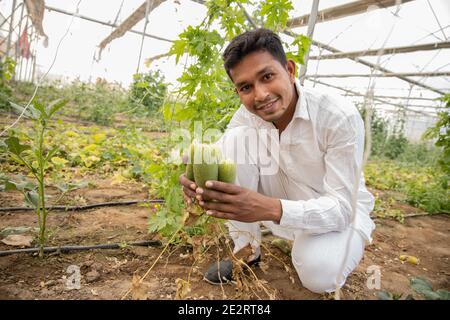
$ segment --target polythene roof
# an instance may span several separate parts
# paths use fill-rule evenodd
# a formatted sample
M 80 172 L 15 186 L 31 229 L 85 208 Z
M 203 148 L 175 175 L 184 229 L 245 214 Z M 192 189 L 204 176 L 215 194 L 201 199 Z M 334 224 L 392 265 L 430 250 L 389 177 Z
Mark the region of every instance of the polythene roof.
M 397 5 L 385 7 L 386 0 L 366 0 L 367 8 L 357 14 L 348 14 L 332 20 L 316 23 L 312 39 L 317 42 L 343 52 L 447 42 L 450 36 L 450 0 L 409 0 Z M 347 95 L 356 102 L 362 102 L 369 86 L 374 87 L 375 106 L 388 112 L 398 112 L 400 105 L 419 115 L 433 114 L 442 103 L 432 100 L 442 95 L 434 91 L 404 81 L 395 77 L 367 77 L 372 72 L 378 74 L 383 73 L 349 59 L 309 59 L 305 85 L 319 87 Z M 116 32 L 114 28 L 76 18 L 64 48 L 61 48 L 60 56 L 51 72 L 85 79 L 99 76 L 123 82 L 124 78 L 130 79 L 136 68 L 142 36 L 128 32 L 123 36 L 108 43 L 100 61 L 96 62 L 93 57 L 101 43 Z M 163 2 L 149 13 L 146 33 L 173 40 L 187 25 L 200 23 L 207 11 L 200 1 L 150 0 L 151 3 Z M 375 56 L 360 56 L 362 60 L 378 65 L 394 73 L 423 73 L 450 72 L 450 48 Z M 146 1 L 140 0 L 109 0 L 107 7 L 103 1 L 55 0 L 45 0 L 46 6 L 74 12 L 78 5 L 78 14 L 106 22 L 120 24 L 128 19 Z M 46 9 L 43 22 L 44 32 L 49 36 L 51 45 L 45 50 L 41 45 L 38 49 L 38 63 L 44 71 L 50 63 L 58 41 L 68 24 L 69 16 Z M 407 76 L 440 92 L 450 92 L 450 76 Z M 144 58 L 167 52 L 170 47 L 169 42 L 146 37 L 142 48 Z M 174 65 L 174 58 L 160 60 L 151 67 L 160 67 L 168 80 L 174 81 L 182 69 Z M 309 15 L 314 0 L 293 0 L 294 9 L 289 16 L 294 17 Z M 320 0 L 319 11 L 352 3 L 359 0 Z M 327 55 L 333 52 L 313 45 L 309 56 Z M 293 27 L 292 32 L 306 34 L 307 26 Z M 361 74 L 361 77 L 318 77 L 318 76 Z M 144 18 L 130 29 L 144 30 Z M 2 12 L 11 5 L 11 1 L 3 1 Z M 246 4 L 246 9 L 250 12 L 254 9 Z M 144 71 L 143 58 L 140 71 Z M 284 39 L 289 40 L 288 36 L 282 35 Z

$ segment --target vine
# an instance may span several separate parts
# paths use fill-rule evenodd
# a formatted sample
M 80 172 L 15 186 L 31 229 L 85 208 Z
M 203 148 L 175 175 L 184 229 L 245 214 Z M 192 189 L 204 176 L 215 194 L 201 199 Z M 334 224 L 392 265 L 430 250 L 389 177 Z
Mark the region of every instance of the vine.
M 289 13 L 294 8 L 290 0 L 275 1 L 271 0 L 260 1 L 256 3 L 248 0 L 218 0 L 214 1 L 206 1 L 207 13 L 206 17 L 198 26 L 188 26 L 179 36 L 170 49 L 169 55 L 174 56 L 178 65 L 182 57 L 186 57 L 189 62 L 181 76 L 177 79 L 180 85 L 174 93 L 178 98 L 174 100 L 169 100 L 160 108 L 165 120 L 178 129 L 187 129 L 192 137 L 197 134 L 203 134 L 205 130 L 213 128 L 220 130 L 225 129 L 235 111 L 240 105 L 239 97 L 235 94 L 234 87 L 223 67 L 223 63 L 221 54 L 230 40 L 237 35 L 253 28 L 256 20 L 258 26 L 267 28 L 277 32 L 285 29 Z M 164 236 L 169 236 L 183 221 L 184 206 L 181 188 L 178 182 L 178 177 L 184 170 L 184 166 L 180 161 L 176 163 L 160 163 L 152 165 L 151 170 L 158 192 L 158 196 L 166 199 L 166 205 L 160 208 L 149 220 L 149 227 L 152 232 L 158 231 Z M 310 39 L 300 34 L 290 43 L 284 43 L 285 48 L 295 48 L 287 51 L 287 56 L 299 64 L 303 64 L 303 57 L 310 44 Z M 173 149 L 180 144 L 180 140 L 172 137 L 166 140 L 166 156 L 172 159 L 177 156 L 180 158 L 188 144 L 184 143 L 181 148 Z M 248 21 L 244 5 L 255 8 L 253 12 L 254 21 Z

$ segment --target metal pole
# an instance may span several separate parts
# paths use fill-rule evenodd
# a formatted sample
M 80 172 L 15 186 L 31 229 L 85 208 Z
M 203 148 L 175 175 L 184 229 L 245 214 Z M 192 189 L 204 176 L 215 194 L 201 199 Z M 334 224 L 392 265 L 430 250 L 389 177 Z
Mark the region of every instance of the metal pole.
M 421 73 L 419 72 L 397 73 L 391 72 L 393 73 L 375 74 L 325 74 L 309 75 L 304 78 L 339 78 L 360 77 L 446 77 L 450 76 L 450 72 L 425 72 Z
M 33 50 L 33 54 L 31 55 L 32 63 L 30 69 L 29 75 L 28 76 L 28 80 L 29 82 L 33 82 L 33 70 L 36 60 L 36 56 L 37 50 L 36 50 L 38 39 L 37 32 L 36 34 L 34 27 L 33 30 L 33 43 L 35 44 Z
M 23 62 L 24 58 L 23 55 L 20 55 L 20 64 L 19 73 L 18 75 L 20 76 L 18 78 L 20 81 L 22 73 Z M 29 17 L 27 16 L 26 22 L 26 26 L 28 26 Z M 27 37 L 28 39 L 28 31 L 26 35 Z
M 139 54 L 137 67 L 136 72 L 136 74 L 139 73 L 140 64 L 143 47 L 145 36 L 146 29 L 148 24 L 148 14 L 150 2 L 151 1 L 147 0 L 146 4 L 145 19 L 144 30 L 143 28 L 142 34 L 140 50 Z M 153 4 L 153 0 L 152 1 L 152 6 Z
M 0 45 L 4 43 L 4 42 L 8 40 L 8 37 L 6 37 L 2 39 L 1 38 Z M 13 28 L 12 33 L 13 35 L 16 29 L 19 25 L 19 23 L 17 23 Z
M 33 84 L 35 79 L 36 65 L 37 55 L 37 51 L 35 48 L 34 63 L 33 61 L 32 71 L 31 82 L 33 82 Z
M 26 59 L 26 63 L 25 70 L 24 74 L 23 81 L 26 81 L 27 79 L 28 67 L 31 54 L 31 52 L 30 52 L 30 56 Z M 33 42 L 32 35 L 32 33 L 31 33 L 29 38 L 30 40 L 30 44 L 29 42 L 30 49 L 29 51 L 31 51 L 31 46 Z M 28 30 L 27 32 L 27 38 L 28 36 Z
M 108 26 L 117 28 L 119 26 L 116 24 L 110 23 L 102 21 L 85 16 L 77 14 L 77 18 Z M 57 8 L 46 6 L 45 7 L 46 9 L 50 11 L 54 11 L 63 14 L 72 16 L 75 13 L 71 13 L 67 11 Z M 145 36 L 148 37 L 155 39 L 172 43 L 174 41 L 172 40 L 161 37 L 145 33 Z M 131 29 L 128 32 L 134 33 L 140 35 L 142 35 L 142 31 L 139 31 Z
M 314 31 L 315 24 L 317 19 L 317 15 L 319 3 L 319 0 L 314 0 L 313 4 L 312 5 L 311 13 L 309 17 L 307 33 L 308 38 L 312 39 L 312 38 Z M 309 52 L 310 50 L 309 47 L 305 54 L 304 59 L 304 63 L 301 67 L 299 74 L 299 79 L 301 84 L 303 85 L 305 78 L 307 68 L 307 64 L 309 59 Z
M 6 56 L 9 56 L 9 54 L 11 46 L 11 37 L 13 30 L 13 26 L 14 16 L 16 4 L 16 0 L 13 0 L 12 11 L 11 15 L 10 26 L 8 36 L 7 45 Z
M 0 28 L 6 23 L 8 22 L 12 14 L 11 14 L 0 24 Z M 14 10 L 14 12 L 21 6 L 24 4 L 20 3 Z
M 388 55 L 393 54 L 414 52 L 421 51 L 437 50 L 440 49 L 450 48 L 450 41 L 445 41 L 443 42 L 432 43 L 424 44 L 398 47 L 394 47 L 382 49 L 373 49 L 360 51 L 346 52 L 314 56 L 309 57 L 309 59 L 319 60 L 330 59 L 340 59 L 353 57 L 370 56 Z
M 18 36 L 19 34 L 19 41 L 22 31 L 22 26 L 24 11 L 24 7 L 25 7 L 22 2 L 21 15 L 19 23 L 19 31 Z M 18 49 L 18 46 L 16 46 L 15 51 L 15 61 L 18 61 L 19 55 L 20 53 Z M 14 74 L 14 79 L 16 79 L 16 74 Z

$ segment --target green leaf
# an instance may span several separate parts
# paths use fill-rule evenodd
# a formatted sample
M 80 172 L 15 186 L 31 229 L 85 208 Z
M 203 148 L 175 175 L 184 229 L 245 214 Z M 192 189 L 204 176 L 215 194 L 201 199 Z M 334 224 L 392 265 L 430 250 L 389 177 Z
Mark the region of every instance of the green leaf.
M 52 163 L 58 167 L 62 167 L 69 161 L 63 158 L 57 157 L 52 157 L 51 160 Z
M 8 148 L 8 151 L 12 153 L 17 156 L 20 156 L 23 151 L 31 149 L 31 147 L 27 145 L 22 145 L 17 137 L 10 137 L 4 140 Z
M 45 111 L 45 106 L 41 103 L 39 101 L 33 100 L 33 102 L 32 102 L 35 109 L 40 113 L 40 117 L 44 119 L 48 119 L 48 116 L 46 110 Z
M 82 181 L 78 183 L 69 183 L 63 182 L 56 185 L 54 186 L 59 190 L 64 193 L 70 191 L 75 190 L 80 188 L 84 188 L 88 186 L 88 182 L 86 181 Z
M 4 183 L 4 191 L 11 191 L 18 190 L 16 185 L 13 181 L 7 180 L 5 180 Z
M 145 82 L 138 82 L 134 84 L 137 88 L 147 88 L 149 87 L 149 83 Z
M 176 64 L 178 64 L 179 60 L 180 57 L 185 53 L 185 49 L 187 45 L 187 41 L 185 40 L 178 40 L 174 41 L 171 48 L 169 52 L 171 54 L 175 54 L 176 56 Z
M 29 191 L 25 193 L 25 202 L 32 207 L 36 209 L 39 205 L 39 197 L 36 191 Z
M 411 286 L 413 290 L 421 294 L 427 299 L 433 300 L 437 300 L 440 299 L 440 295 L 437 293 L 433 291 L 432 284 L 427 280 L 423 278 L 417 277 L 412 277 L 410 281 Z
M 48 107 L 49 111 L 48 112 L 48 118 L 50 118 L 60 109 L 65 105 L 67 104 L 68 100 L 66 99 L 57 99 L 50 103 L 50 104 Z
M 40 229 L 26 226 L 19 226 L 17 227 L 7 227 L 3 229 L 0 231 L 0 235 L 3 237 L 10 235 L 22 234 L 30 232 L 36 232 Z
M 426 299 L 431 300 L 440 300 L 441 298 L 441 296 L 437 293 L 431 290 L 424 290 L 424 291 L 420 293 L 422 293 Z
M 303 35 L 300 35 L 295 38 L 291 44 L 291 46 L 296 46 L 297 51 L 289 52 L 286 54 L 288 59 L 291 59 L 295 61 L 295 62 L 303 65 L 304 63 L 304 56 L 310 47 L 311 41 L 308 37 Z
M 445 290 L 441 289 L 437 290 L 436 292 L 440 297 L 441 300 L 450 300 L 450 291 Z
M 29 181 L 23 179 L 18 182 L 16 182 L 12 180 L 5 178 L 7 179 L 2 179 L 4 182 L 5 187 L 5 191 L 7 191 L 18 190 L 23 192 L 27 190 L 31 191 L 36 189 L 37 188 L 35 184 Z
M 171 104 L 165 104 L 162 109 L 163 109 L 163 116 L 165 121 L 168 122 L 171 120 L 172 111 L 171 108 L 172 108 Z
M 45 160 L 46 162 L 54 156 L 59 150 L 59 148 L 58 147 L 54 147 L 54 148 L 50 150 L 45 158 Z
M 19 176 L 19 180 L 17 183 L 12 181 L 11 182 L 15 184 L 17 189 L 23 192 L 28 190 L 31 191 L 32 191 L 37 189 L 37 185 L 33 182 L 28 180 L 24 177 L 23 176 Z
M 432 288 L 432 284 L 426 279 L 419 277 L 414 277 L 410 279 L 410 284 L 413 289 L 417 292 L 421 293 L 421 291 L 426 290 L 433 290 Z
M 27 110 L 24 111 L 25 107 L 17 104 L 13 102 L 10 102 L 11 107 L 17 112 L 15 113 L 22 114 L 23 112 L 23 116 L 27 118 L 36 119 L 38 118 L 38 114 L 36 110 L 30 105 L 31 106 L 28 106 Z
M 283 29 L 285 27 L 289 17 L 289 11 L 293 9 L 293 6 L 290 0 L 267 0 L 263 2 L 262 1 L 260 15 L 265 17 L 265 26 L 270 29 L 275 30 Z

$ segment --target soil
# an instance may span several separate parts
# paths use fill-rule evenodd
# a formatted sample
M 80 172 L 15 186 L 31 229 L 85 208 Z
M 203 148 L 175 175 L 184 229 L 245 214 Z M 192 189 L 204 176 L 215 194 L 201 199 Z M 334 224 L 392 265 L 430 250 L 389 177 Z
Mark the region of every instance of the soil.
M 121 299 L 133 286 L 133 275 L 143 276 L 158 258 L 164 247 L 135 247 L 127 246 L 121 249 L 81 251 L 67 254 L 56 253 L 48 254 L 42 259 L 32 254 L 18 254 L 0 257 L 0 299 Z M 396 294 L 410 295 L 417 300 L 423 298 L 410 288 L 410 277 L 419 276 L 428 279 L 435 289 L 450 289 L 450 270 L 449 266 L 450 248 L 450 217 L 445 215 L 407 217 L 403 224 L 393 219 L 377 219 L 373 243 L 367 246 L 363 260 L 349 277 L 342 291 L 342 299 L 377 299 L 378 289 L 369 289 L 367 285 L 371 265 L 379 266 L 381 273 L 381 289 Z M 190 291 L 186 291 L 180 296 L 186 299 L 268 299 L 267 292 L 254 287 L 244 291 L 242 283 L 217 286 L 202 281 L 203 273 L 212 262 L 217 261 L 217 254 L 225 255 L 224 250 L 210 249 L 198 258 L 189 246 L 175 246 L 166 251 L 140 285 L 135 284 L 133 291 L 124 298 L 175 299 L 183 287 L 189 276 Z M 156 210 L 151 206 L 128 205 L 130 206 L 104 207 L 78 212 L 52 211 L 48 217 L 49 245 L 85 245 L 107 243 L 117 243 L 147 240 L 155 237 L 147 232 L 148 217 Z M 333 299 L 333 294 L 320 295 L 313 293 L 303 287 L 294 271 L 289 257 L 271 245 L 272 235 L 268 235 L 264 238 L 263 263 L 251 269 L 275 299 Z M 94 186 L 73 191 L 66 195 L 66 201 L 84 200 L 87 204 L 110 201 L 144 199 L 148 198 L 148 191 L 143 185 L 131 182 L 118 185 L 111 185 L 111 180 L 93 177 Z M 0 212 L 0 231 L 7 227 L 17 227 L 22 226 L 37 227 L 36 215 L 31 211 Z M 23 206 L 22 194 L 14 192 L 0 192 L 0 207 Z M 70 266 L 80 267 L 81 283 L 78 289 L 67 285 L 74 274 Z M 399 260 L 400 255 L 410 255 L 419 258 L 418 265 Z M 401 209 L 408 213 L 420 211 L 402 203 Z M 17 249 L 0 242 L 0 250 Z M 50 193 L 56 194 L 56 190 L 49 189 Z

